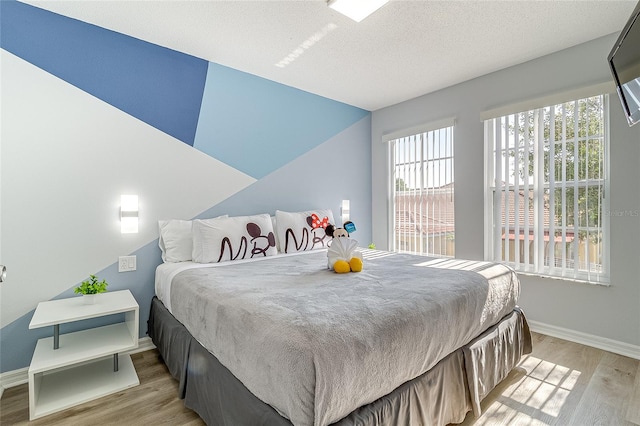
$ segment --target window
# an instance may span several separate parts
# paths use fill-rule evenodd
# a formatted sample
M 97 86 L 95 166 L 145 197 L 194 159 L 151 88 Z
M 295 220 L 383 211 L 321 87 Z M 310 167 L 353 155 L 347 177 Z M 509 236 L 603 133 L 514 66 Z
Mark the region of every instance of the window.
M 455 253 L 453 136 L 453 125 L 390 140 L 390 171 L 391 181 L 389 186 L 391 205 L 390 217 L 392 233 L 390 246 L 392 251 L 429 255 L 453 257 Z
M 607 282 L 608 220 L 604 213 L 609 211 L 606 193 L 608 170 L 608 98 L 602 95 L 504 116 L 485 121 L 485 143 L 487 147 L 487 197 L 485 197 L 487 218 L 486 232 L 488 258 L 509 263 L 518 271 L 597 282 Z

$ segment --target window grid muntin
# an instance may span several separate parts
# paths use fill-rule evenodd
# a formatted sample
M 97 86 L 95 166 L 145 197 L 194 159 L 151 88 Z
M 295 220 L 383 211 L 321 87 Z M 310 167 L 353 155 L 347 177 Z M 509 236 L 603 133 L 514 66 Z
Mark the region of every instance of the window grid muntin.
M 390 140 L 390 157 L 391 177 L 390 188 L 392 207 L 390 249 L 394 251 L 448 257 L 453 257 L 455 253 L 455 233 L 453 220 L 454 210 L 453 204 L 454 184 L 453 156 L 454 152 L 453 141 L 453 125 L 419 133 L 409 136 Z M 452 222 L 445 222 L 441 227 L 431 226 L 432 233 L 423 234 L 422 229 L 429 229 L 429 223 L 422 218 L 433 218 L 432 223 L 443 217 L 442 203 L 424 202 L 425 198 L 438 196 L 447 198 L 451 205 L 446 205 L 444 215 L 448 215 Z M 403 191 L 399 191 L 399 178 L 404 182 L 411 181 Z M 417 231 L 411 233 L 410 229 L 412 215 Z M 408 201 L 406 195 L 412 197 Z M 404 195 L 401 199 L 398 195 Z
M 488 236 L 494 242 L 487 245 L 493 250 L 488 255 L 495 260 L 508 261 L 518 270 L 526 272 L 599 281 L 607 279 L 606 262 L 606 241 L 608 225 L 605 215 L 606 162 L 607 144 L 606 136 L 607 102 L 606 96 L 598 96 L 516 114 L 512 114 L 485 121 L 485 134 L 489 147 L 488 167 L 491 172 L 490 191 L 493 209 L 488 212 L 491 221 Z M 544 218 L 545 197 L 534 197 L 533 225 L 530 220 L 531 208 L 528 197 L 524 197 L 524 221 L 520 216 L 520 206 L 515 209 L 516 201 L 515 192 L 531 193 L 529 178 L 518 179 L 522 169 L 526 177 L 534 175 L 533 183 L 535 195 L 554 192 L 560 189 L 564 201 L 560 207 L 564 220 L 557 224 L 554 211 L 559 211 L 555 198 L 547 195 L 549 223 L 545 227 Z M 566 203 L 568 190 L 574 195 L 584 190 L 587 195 L 590 189 L 602 195 L 596 198 L 598 204 L 596 208 L 599 226 L 593 226 L 587 214 L 583 221 L 581 208 L 588 213 L 590 198 L 585 196 L 585 205 L 579 205 L 579 197 L 573 196 L 572 214 L 569 221 Z M 520 237 L 521 224 L 524 233 L 533 234 L 535 244 L 534 261 L 530 261 L 529 244 L 522 244 L 524 253 L 520 253 L 520 244 L 515 243 Z M 584 103 L 588 109 L 590 101 L 596 105 L 600 117 L 597 121 L 596 133 L 590 131 L 590 114 L 579 109 Z M 561 267 L 557 269 L 554 249 L 557 244 L 551 236 L 557 234 L 558 226 L 561 231 L 561 237 L 566 249 L 562 250 Z M 509 215 L 509 204 L 512 197 L 506 196 L 513 191 L 514 235 L 514 253 L 509 252 L 511 225 Z M 579 264 L 580 232 L 586 233 L 585 255 L 586 268 Z M 589 249 L 592 236 L 598 243 L 594 246 L 597 250 L 598 270 L 593 270 Z M 548 169 L 540 163 L 529 169 L 528 160 L 532 153 L 547 159 Z M 597 171 L 590 172 L 590 149 L 591 145 L 597 145 Z M 560 170 L 555 170 L 556 161 L 548 161 L 556 156 L 560 144 Z M 530 147 L 531 137 L 536 131 L 542 134 Z M 573 169 L 568 172 L 567 154 L 573 159 Z M 567 246 L 567 230 L 572 231 L 571 244 Z M 549 247 L 545 256 L 545 231 L 548 237 Z M 556 134 L 556 124 L 562 125 L 560 135 Z M 568 180 L 567 175 L 579 176 L 578 180 Z M 584 147 L 584 161 L 579 152 Z M 600 173 L 595 180 L 592 173 Z M 513 136 L 509 135 L 510 123 Z M 523 138 L 518 134 L 522 128 Z M 528 155 L 520 155 L 521 150 Z M 581 170 L 585 174 L 580 178 Z

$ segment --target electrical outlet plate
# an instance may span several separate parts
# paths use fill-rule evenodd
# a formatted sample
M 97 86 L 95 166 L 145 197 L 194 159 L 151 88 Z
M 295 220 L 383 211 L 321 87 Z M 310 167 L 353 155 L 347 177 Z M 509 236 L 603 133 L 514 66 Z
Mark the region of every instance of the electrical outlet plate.
M 136 263 L 136 257 L 135 255 L 133 256 L 119 256 L 118 261 L 118 272 L 124 272 L 135 271 L 137 266 Z

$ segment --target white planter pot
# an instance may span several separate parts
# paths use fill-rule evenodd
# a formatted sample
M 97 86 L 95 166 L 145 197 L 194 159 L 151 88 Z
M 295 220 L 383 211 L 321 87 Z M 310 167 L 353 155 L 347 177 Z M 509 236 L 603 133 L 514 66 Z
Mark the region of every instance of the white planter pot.
M 86 305 L 90 305 L 95 303 L 95 298 L 96 294 L 87 294 L 83 295 L 83 303 Z

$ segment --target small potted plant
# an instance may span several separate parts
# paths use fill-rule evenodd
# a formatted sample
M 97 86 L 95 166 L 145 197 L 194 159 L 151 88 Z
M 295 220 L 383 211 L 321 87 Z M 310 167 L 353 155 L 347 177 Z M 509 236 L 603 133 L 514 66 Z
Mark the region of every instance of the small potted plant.
M 106 292 L 108 284 L 106 280 L 98 281 L 98 278 L 92 274 L 89 279 L 82 282 L 79 286 L 74 289 L 74 293 L 83 295 L 83 300 L 85 304 L 93 304 L 95 301 L 95 295 L 101 293 Z

